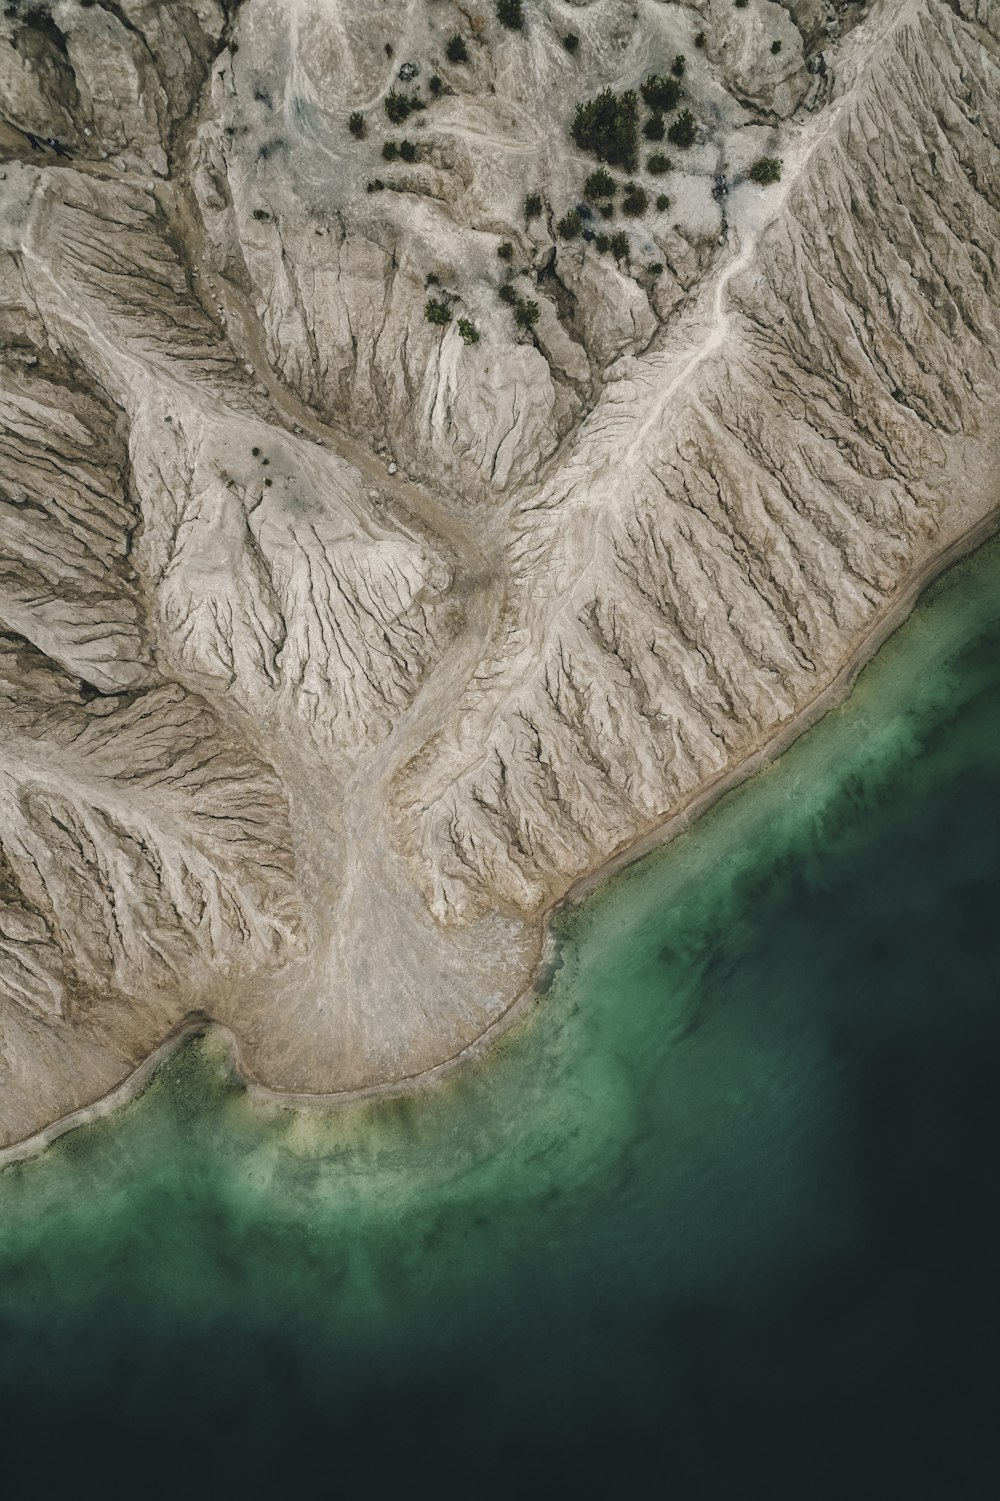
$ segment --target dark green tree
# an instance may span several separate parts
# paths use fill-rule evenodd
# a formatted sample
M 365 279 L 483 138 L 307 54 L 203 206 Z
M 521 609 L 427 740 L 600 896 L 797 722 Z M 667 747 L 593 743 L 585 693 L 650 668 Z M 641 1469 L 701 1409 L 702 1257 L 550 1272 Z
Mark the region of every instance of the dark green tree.
M 366 125 L 363 115 L 359 112 L 355 111 L 350 115 L 348 124 L 350 132 L 356 139 L 364 139 L 366 132 Z
M 584 196 L 590 201 L 595 202 L 612 197 L 616 189 L 616 184 L 614 179 L 606 169 L 600 168 L 588 176 L 583 187 Z
M 782 163 L 781 159 L 769 156 L 760 156 L 750 167 L 748 175 L 756 184 L 767 185 L 779 182 L 781 175 Z
M 447 302 L 440 299 L 430 298 L 425 305 L 425 317 L 427 321 L 436 326 L 446 326 L 451 320 L 451 313 Z
M 445 49 L 445 55 L 448 62 L 455 64 L 463 64 L 469 62 L 469 55 L 466 41 L 461 34 L 455 33 L 448 39 Z
M 622 199 L 622 212 L 630 217 L 639 217 L 645 213 L 648 207 L 648 195 L 642 187 L 630 182 L 626 184 Z
M 523 30 L 524 18 L 522 0 L 497 0 L 496 7 L 497 18 L 504 27 L 511 30 Z
M 696 135 L 696 124 L 693 116 L 689 110 L 683 110 L 678 115 L 668 131 L 668 140 L 673 144 L 683 148 L 689 147 L 694 143 Z
M 651 73 L 639 87 L 644 101 L 651 110 L 658 112 L 666 112 L 675 108 L 680 97 L 682 87 L 676 78 Z
M 638 102 L 634 91 L 629 90 L 618 96 L 608 87 L 593 99 L 577 105 L 571 133 L 576 145 L 611 165 L 616 165 L 627 171 L 635 170 L 637 164 Z

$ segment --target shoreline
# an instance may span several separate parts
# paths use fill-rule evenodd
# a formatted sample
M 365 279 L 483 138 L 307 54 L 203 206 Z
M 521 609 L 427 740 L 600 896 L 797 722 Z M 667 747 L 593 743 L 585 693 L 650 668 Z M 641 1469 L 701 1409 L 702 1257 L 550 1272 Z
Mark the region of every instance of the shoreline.
M 909 617 L 921 596 L 938 578 L 1000 532 L 1000 510 L 994 510 L 926 563 L 868 632 L 826 685 L 763 745 L 698 791 L 678 810 L 633 841 L 626 843 L 575 882 L 537 918 L 538 934 L 537 953 L 531 981 L 479 1037 L 445 1060 L 413 1075 L 363 1089 L 328 1093 L 297 1093 L 275 1090 L 259 1082 L 245 1063 L 238 1038 L 229 1026 L 195 1010 L 182 1019 L 138 1067 L 96 1101 L 64 1114 L 44 1128 L 0 1149 L 0 1170 L 38 1154 L 69 1132 L 107 1116 L 133 1101 L 149 1083 L 162 1062 L 187 1039 L 211 1031 L 223 1036 L 235 1075 L 253 1100 L 277 1109 L 324 1110 L 347 1108 L 385 1097 L 401 1097 L 434 1087 L 459 1067 L 483 1055 L 531 1004 L 541 1000 L 540 981 L 550 981 L 558 951 L 552 921 L 564 910 L 575 907 L 626 868 L 669 843 L 726 794 L 774 763 L 798 738 L 846 700 L 860 674 L 882 646 Z

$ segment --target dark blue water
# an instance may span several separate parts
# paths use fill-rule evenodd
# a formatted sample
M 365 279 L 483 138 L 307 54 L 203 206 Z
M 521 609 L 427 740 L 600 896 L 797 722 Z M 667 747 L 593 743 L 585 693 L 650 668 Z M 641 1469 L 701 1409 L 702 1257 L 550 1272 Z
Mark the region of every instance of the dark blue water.
M 134 1105 L 0 1174 L 0 1478 L 7 1494 L 202 1495 L 399 1494 L 977 1498 L 996 1495 L 1000 1093 L 1000 551 L 995 545 L 944 577 L 863 676 L 848 704 L 666 850 L 631 869 L 562 923 L 563 963 L 547 996 L 488 1056 L 428 1095 L 311 1116 L 252 1105 L 211 1036 L 181 1050 Z

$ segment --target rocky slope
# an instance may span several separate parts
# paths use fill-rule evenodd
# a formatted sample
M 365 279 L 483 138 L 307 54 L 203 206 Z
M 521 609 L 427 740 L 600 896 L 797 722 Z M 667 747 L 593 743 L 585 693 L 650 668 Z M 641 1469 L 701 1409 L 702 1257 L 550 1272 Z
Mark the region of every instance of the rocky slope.
M 229 1024 L 251 1074 L 278 1090 L 327 1093 L 396 1084 L 459 1054 L 499 1018 L 531 978 L 544 906 L 790 730 L 874 637 L 923 572 L 997 508 L 1000 197 L 1000 11 L 985 0 L 878 0 L 873 4 L 525 0 L 522 30 L 442 0 L 391 0 L 376 13 L 347 0 L 54 3 L 5 5 L 0 39 L 0 1139 L 15 1141 L 110 1090 L 191 1012 Z M 690 147 L 642 141 L 632 180 L 647 193 L 645 212 L 604 222 L 582 193 L 596 162 L 572 141 L 574 103 L 669 72 L 677 53 L 696 130 Z M 781 181 L 759 187 L 747 170 L 761 154 L 782 158 Z M 390 89 L 423 105 L 395 126 L 385 112 Z M 578 204 L 580 234 L 557 227 Z M 597 237 L 626 231 L 615 255 Z

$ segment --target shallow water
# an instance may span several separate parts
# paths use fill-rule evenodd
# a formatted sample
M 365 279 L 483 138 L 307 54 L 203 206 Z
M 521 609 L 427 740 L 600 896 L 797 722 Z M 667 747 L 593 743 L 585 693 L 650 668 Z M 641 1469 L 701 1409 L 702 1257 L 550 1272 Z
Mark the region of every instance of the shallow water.
M 562 922 L 562 965 L 543 1001 L 486 1056 L 425 1095 L 314 1115 L 250 1103 L 213 1037 L 185 1045 L 133 1105 L 0 1174 L 0 1472 L 24 1495 L 25 1473 L 70 1487 L 93 1464 L 111 1494 L 186 1494 L 272 1494 L 298 1488 L 463 1493 L 755 1496 L 986 1496 L 997 1386 L 995 1170 L 1000 1068 L 1000 546 L 992 545 L 942 579 L 865 673 L 852 696 L 771 769 L 722 801 L 687 834 L 624 874 Z

